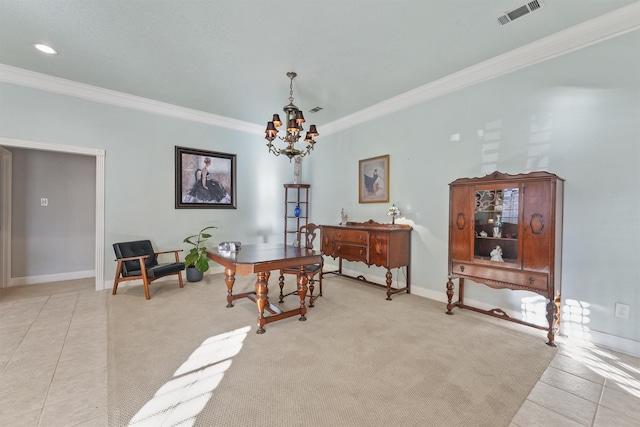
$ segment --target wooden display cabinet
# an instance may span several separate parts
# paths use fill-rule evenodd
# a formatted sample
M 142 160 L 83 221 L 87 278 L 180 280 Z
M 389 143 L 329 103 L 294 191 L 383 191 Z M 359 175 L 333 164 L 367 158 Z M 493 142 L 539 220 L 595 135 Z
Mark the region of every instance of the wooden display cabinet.
M 446 285 L 448 301 L 446 314 L 451 314 L 454 307 L 466 308 L 511 321 L 547 330 L 548 345 L 555 346 L 555 334 L 557 330 L 561 283 L 563 179 L 549 172 L 532 172 L 527 174 L 513 175 L 496 172 L 481 178 L 462 178 L 450 183 L 450 208 L 448 265 L 449 279 Z M 549 300 L 546 307 L 548 328 L 511 317 L 501 309 L 484 310 L 464 304 L 464 284 L 465 278 L 492 287 L 534 292 Z M 454 278 L 459 280 L 458 301 L 453 302 L 454 290 Z
M 297 245 L 297 233 L 300 227 L 308 224 L 309 212 L 309 196 L 310 184 L 284 184 L 285 191 L 284 212 L 284 243 L 287 245 Z

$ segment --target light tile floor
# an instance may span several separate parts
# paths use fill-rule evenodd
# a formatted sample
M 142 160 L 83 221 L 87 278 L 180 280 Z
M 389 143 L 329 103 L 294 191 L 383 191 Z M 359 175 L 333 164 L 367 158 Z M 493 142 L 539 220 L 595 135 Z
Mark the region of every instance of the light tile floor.
M 107 426 L 107 318 L 106 299 L 110 294 L 106 291 L 95 292 L 93 278 L 65 282 L 12 287 L 0 290 L 0 426 Z
M 93 278 L 57 283 L 22 286 L 0 289 L 0 426 L 31 427 L 70 426 L 101 427 L 107 425 L 107 316 L 106 301 L 110 294 L 109 290 L 95 292 Z M 512 421 L 511 427 L 595 426 L 608 427 L 640 426 L 640 358 L 589 345 L 558 338 L 559 351 Z

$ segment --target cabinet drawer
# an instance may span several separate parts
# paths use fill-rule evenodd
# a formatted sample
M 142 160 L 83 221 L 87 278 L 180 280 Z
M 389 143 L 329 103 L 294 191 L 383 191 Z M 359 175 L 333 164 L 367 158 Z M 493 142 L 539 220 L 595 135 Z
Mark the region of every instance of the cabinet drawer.
M 517 270 L 502 269 L 498 268 L 482 266 L 467 263 L 457 262 L 452 262 L 452 273 L 458 275 L 467 277 L 471 279 L 475 278 L 482 279 L 499 284 L 509 284 L 515 285 L 520 288 L 528 288 L 535 291 L 538 290 L 546 291 L 548 288 L 548 274 L 543 274 Z
M 336 257 L 341 257 L 350 261 L 359 261 L 367 263 L 368 257 L 368 251 L 366 246 L 351 245 L 339 242 L 335 242 L 335 249 L 334 253 Z
M 342 242 L 355 243 L 365 245 L 367 244 L 367 235 L 368 235 L 366 230 L 350 230 L 344 229 L 346 230 L 335 230 L 335 238 L 336 242 Z

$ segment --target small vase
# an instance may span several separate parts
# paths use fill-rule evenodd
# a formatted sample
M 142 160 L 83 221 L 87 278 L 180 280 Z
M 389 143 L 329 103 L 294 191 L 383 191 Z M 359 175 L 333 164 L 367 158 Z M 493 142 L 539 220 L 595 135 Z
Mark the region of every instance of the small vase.
M 345 212 L 343 208 L 341 211 L 341 223 L 339 223 L 343 226 L 345 226 L 347 225 L 348 217 L 346 212 Z
M 295 218 L 300 217 L 301 211 L 299 205 L 296 205 L 294 209 L 294 216 L 297 217 Z

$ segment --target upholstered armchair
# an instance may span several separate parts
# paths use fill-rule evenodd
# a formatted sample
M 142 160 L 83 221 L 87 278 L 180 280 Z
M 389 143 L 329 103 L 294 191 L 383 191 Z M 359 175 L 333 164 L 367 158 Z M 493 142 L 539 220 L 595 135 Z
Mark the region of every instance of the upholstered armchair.
M 178 276 L 179 284 L 182 289 L 183 281 L 181 272 L 186 268 L 184 262 L 180 262 L 178 254 L 181 250 L 175 250 L 160 252 L 155 252 L 151 243 L 149 240 L 113 243 L 117 264 L 112 295 L 116 295 L 118 284 L 121 282 L 135 280 L 142 280 L 146 299 L 150 300 L 149 284 L 157 279 L 174 274 Z M 162 263 L 158 263 L 158 255 L 174 253 L 174 262 Z

